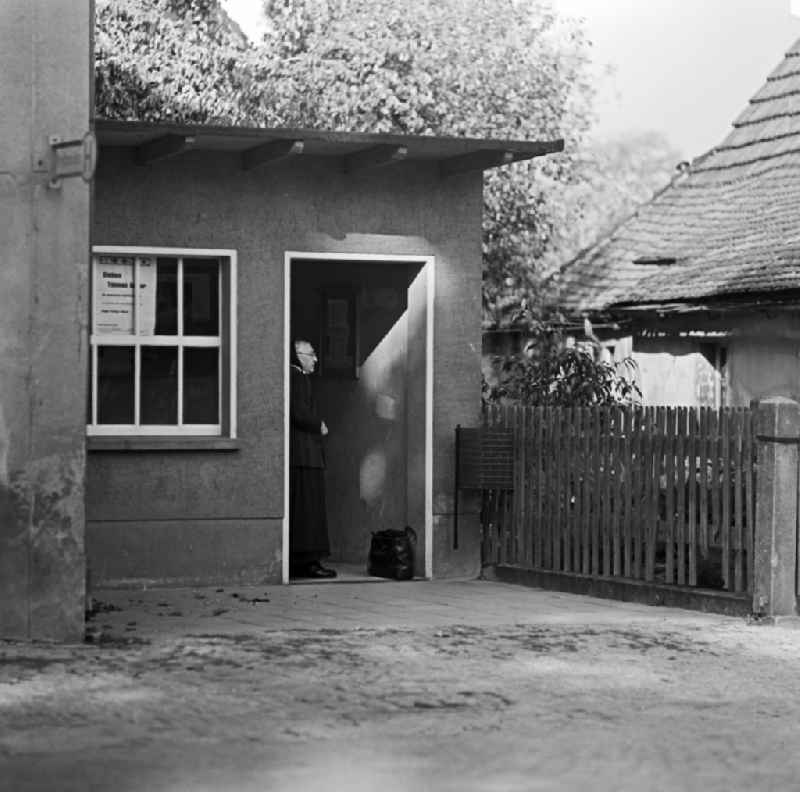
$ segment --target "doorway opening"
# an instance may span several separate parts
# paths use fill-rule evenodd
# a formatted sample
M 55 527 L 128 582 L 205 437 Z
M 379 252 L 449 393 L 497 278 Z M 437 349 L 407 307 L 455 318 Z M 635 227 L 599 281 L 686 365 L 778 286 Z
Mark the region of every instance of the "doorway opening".
M 414 568 L 415 578 L 430 578 L 432 569 L 432 416 L 433 398 L 432 353 L 434 257 L 306 253 L 288 252 L 285 257 L 285 356 L 284 429 L 285 443 L 283 553 L 283 580 L 288 583 L 290 551 L 289 482 L 289 340 L 302 338 L 314 344 L 319 358 L 313 384 L 320 415 L 330 430 L 325 440 L 327 511 L 331 556 L 324 563 L 341 573 L 337 580 L 366 578 L 371 533 L 411 525 L 417 537 Z

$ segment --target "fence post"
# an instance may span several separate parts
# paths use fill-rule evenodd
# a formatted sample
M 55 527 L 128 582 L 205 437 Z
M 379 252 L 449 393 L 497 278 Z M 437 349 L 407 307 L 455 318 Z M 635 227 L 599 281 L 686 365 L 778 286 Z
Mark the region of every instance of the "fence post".
M 757 413 L 757 487 L 754 549 L 753 613 L 775 618 L 796 615 L 797 536 L 798 518 L 798 454 L 800 439 L 800 404 L 792 400 L 778 397 L 761 401 Z

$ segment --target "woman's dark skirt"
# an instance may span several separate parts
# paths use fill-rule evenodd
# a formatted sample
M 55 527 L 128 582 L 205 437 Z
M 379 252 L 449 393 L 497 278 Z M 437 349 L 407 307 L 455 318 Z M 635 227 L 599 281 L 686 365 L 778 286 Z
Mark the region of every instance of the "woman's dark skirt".
M 290 475 L 290 557 L 293 565 L 305 564 L 322 559 L 330 554 L 325 494 L 324 468 L 292 467 Z

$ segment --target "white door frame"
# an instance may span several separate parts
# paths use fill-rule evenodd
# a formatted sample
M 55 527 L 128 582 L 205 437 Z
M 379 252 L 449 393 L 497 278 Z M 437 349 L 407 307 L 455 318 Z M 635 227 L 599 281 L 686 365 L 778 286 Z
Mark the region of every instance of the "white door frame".
M 291 268 L 294 261 L 315 261 L 366 262 L 378 264 L 403 262 L 420 264 L 426 278 L 426 361 L 425 384 L 425 517 L 424 574 L 427 579 L 432 578 L 433 545 L 433 349 L 435 266 L 435 256 L 426 256 L 349 253 L 286 251 L 284 258 L 284 418 L 284 506 L 282 540 L 282 579 L 285 584 L 289 582 L 289 486 L 290 476 L 289 461 L 290 426 L 289 411 L 290 396 L 291 286 Z

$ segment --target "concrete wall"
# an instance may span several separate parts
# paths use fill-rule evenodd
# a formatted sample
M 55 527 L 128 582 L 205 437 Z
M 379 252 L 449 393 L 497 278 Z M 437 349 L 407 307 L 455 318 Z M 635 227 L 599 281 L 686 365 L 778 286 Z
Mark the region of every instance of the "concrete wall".
M 87 285 L 89 225 L 89 187 L 79 179 L 67 179 L 60 190 L 47 189 L 47 138 L 54 133 L 67 140 L 84 136 L 90 124 L 90 5 L 69 0 L 6 0 L 0 7 L 0 130 L 0 637 L 67 640 L 82 639 L 84 610 L 84 502 Z
M 480 324 L 482 179 L 478 172 L 441 179 L 436 169 L 411 163 L 354 176 L 345 175 L 338 164 L 327 160 L 290 161 L 259 171 L 241 171 L 236 155 L 196 153 L 138 168 L 129 150 L 103 150 L 97 176 L 93 244 L 236 248 L 239 256 L 239 449 L 232 453 L 106 452 L 89 454 L 87 483 L 88 551 L 94 573 L 101 580 L 148 578 L 167 582 L 216 579 L 279 580 L 281 525 L 283 514 L 283 353 L 283 266 L 285 250 L 436 256 L 436 304 L 434 328 L 434 509 L 439 540 L 433 566 L 436 575 L 473 574 L 479 570 L 477 504 L 462 521 L 462 543 L 458 555 L 448 551 L 452 521 L 453 435 L 455 424 L 476 425 L 480 410 Z M 225 566 L 214 567 L 215 548 L 243 542 L 248 551 Z M 138 562 L 152 552 L 153 542 L 159 547 L 158 565 Z M 121 562 L 115 548 L 125 547 L 129 563 Z

